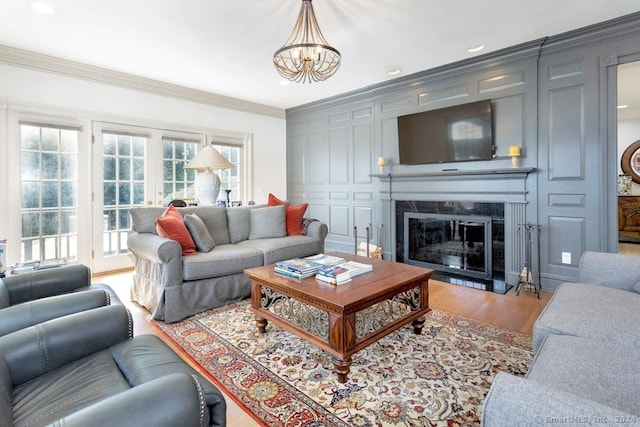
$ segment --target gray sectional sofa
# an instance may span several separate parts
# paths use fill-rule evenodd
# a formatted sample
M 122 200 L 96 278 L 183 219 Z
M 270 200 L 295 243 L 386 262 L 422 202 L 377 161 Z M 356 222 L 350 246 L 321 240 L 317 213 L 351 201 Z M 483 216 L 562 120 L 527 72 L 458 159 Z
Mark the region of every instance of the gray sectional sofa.
M 209 206 L 178 208 L 182 215 L 195 214 L 201 219 L 215 244 L 212 250 L 191 255 L 183 255 L 181 245 L 176 241 L 157 235 L 155 220 L 167 209 L 160 207 L 137 207 L 131 209 L 132 229 L 128 237 L 127 244 L 134 262 L 134 277 L 131 292 L 132 299 L 152 312 L 153 319 L 169 322 L 176 322 L 190 315 L 246 298 L 251 294 L 251 285 L 243 270 L 291 258 L 307 256 L 323 252 L 328 229 L 327 225 L 317 220 L 303 218 L 304 235 L 287 235 L 284 206 L 267 207 L 263 206 L 226 208 Z M 202 236 L 194 235 L 196 241 Z
M 485 400 L 482 415 L 483 425 L 490 426 L 551 424 L 549 423 L 640 425 L 640 257 L 600 252 L 585 252 L 581 258 L 578 282 L 561 284 L 535 323 L 533 330 L 533 347 L 535 358 L 525 378 L 519 378 L 507 373 L 497 375 Z

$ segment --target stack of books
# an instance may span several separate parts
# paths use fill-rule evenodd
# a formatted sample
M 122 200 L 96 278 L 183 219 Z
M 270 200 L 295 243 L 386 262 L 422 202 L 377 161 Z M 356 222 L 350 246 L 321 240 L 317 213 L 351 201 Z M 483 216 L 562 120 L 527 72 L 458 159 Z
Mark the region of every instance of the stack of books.
M 373 270 L 372 265 L 351 261 L 345 261 L 336 265 L 328 265 L 319 269 L 316 274 L 316 279 L 333 284 L 338 285 L 350 282 L 355 277 Z
M 316 271 L 323 266 L 322 264 L 302 258 L 295 258 L 290 260 L 280 261 L 275 263 L 274 271 L 277 273 L 298 279 L 303 279 L 315 275 Z
M 274 272 L 294 278 L 298 279 L 302 279 L 314 276 L 318 280 L 332 284 L 339 285 L 350 282 L 356 276 L 372 271 L 372 265 L 353 261 L 347 261 L 343 258 L 336 256 L 323 254 L 319 254 L 303 258 L 296 258 L 275 263 Z

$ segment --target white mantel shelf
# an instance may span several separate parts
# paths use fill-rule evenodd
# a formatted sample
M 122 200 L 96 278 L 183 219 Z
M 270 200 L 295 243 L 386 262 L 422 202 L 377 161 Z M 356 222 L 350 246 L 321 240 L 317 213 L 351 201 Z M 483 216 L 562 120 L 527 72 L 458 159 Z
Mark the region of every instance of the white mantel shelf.
M 481 170 L 461 170 L 452 168 L 439 171 L 414 173 L 398 173 L 372 174 L 369 176 L 383 180 L 388 179 L 408 179 L 431 178 L 435 178 L 465 176 L 463 177 L 481 176 L 488 178 L 495 176 L 501 178 L 505 178 L 509 176 L 514 177 L 520 177 L 525 178 L 530 173 L 536 172 L 537 168 L 531 167 L 520 167 L 516 168 L 485 169 Z

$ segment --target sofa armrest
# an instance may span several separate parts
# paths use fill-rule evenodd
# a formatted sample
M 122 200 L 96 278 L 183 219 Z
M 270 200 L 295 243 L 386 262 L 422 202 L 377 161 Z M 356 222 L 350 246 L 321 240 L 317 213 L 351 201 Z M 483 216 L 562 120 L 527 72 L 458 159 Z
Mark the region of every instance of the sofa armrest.
M 111 305 L 69 315 L 38 324 L 0 337 L 0 357 L 4 358 L 12 378 L 14 386 L 25 382 L 54 370 L 64 365 L 128 339 L 132 338 L 132 319 L 127 309 L 121 305 Z
M 552 423 L 556 420 L 571 420 L 575 423 L 580 419 L 584 420 L 581 424 L 593 423 L 598 419 L 608 419 L 612 424 L 618 419 L 636 419 L 637 416 L 570 393 L 564 392 L 533 381 L 521 378 L 507 373 L 501 372 L 496 376 L 484 402 L 482 410 L 482 425 L 486 427 L 512 425 L 539 425 Z
M 127 239 L 127 246 L 134 256 L 151 261 L 157 264 L 163 264 L 168 262 L 182 259 L 182 249 L 179 242 L 150 233 L 129 232 Z
M 307 236 L 317 239 L 322 242 L 322 249 L 320 252 L 324 252 L 324 243 L 325 239 L 328 234 L 328 228 L 327 224 L 317 220 L 310 222 L 307 228 L 306 233 Z
M 11 305 L 46 297 L 57 295 L 69 292 L 81 287 L 85 287 L 90 285 L 91 276 L 90 269 L 84 265 L 79 264 L 58 267 L 13 275 L 9 275 L 3 279 L 4 284 L 8 291 Z
M 108 305 L 110 300 L 108 294 L 102 290 L 93 290 L 82 292 L 55 296 L 22 303 L 0 310 L 0 336 L 40 323 L 63 316 L 83 311 Z
M 585 251 L 580 260 L 578 281 L 584 283 L 590 283 L 625 290 L 631 290 L 636 283 L 640 282 L 640 263 L 637 256 L 612 253 Z
M 201 386 L 195 378 L 183 373 L 174 373 L 132 388 L 75 412 L 53 423 L 53 426 L 67 427 L 102 426 L 140 426 L 171 427 L 177 425 L 189 427 L 205 426 L 208 422 Z

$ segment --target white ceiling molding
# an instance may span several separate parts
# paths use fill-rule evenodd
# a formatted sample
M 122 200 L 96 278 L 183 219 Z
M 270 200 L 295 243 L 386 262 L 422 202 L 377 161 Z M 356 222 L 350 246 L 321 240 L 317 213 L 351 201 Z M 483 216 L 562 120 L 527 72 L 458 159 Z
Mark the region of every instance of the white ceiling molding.
M 4 45 L 0 45 L 0 63 L 12 65 L 75 77 L 106 84 L 158 94 L 240 111 L 279 118 L 286 118 L 284 109 L 234 98 L 147 78 L 76 62 L 11 47 Z

